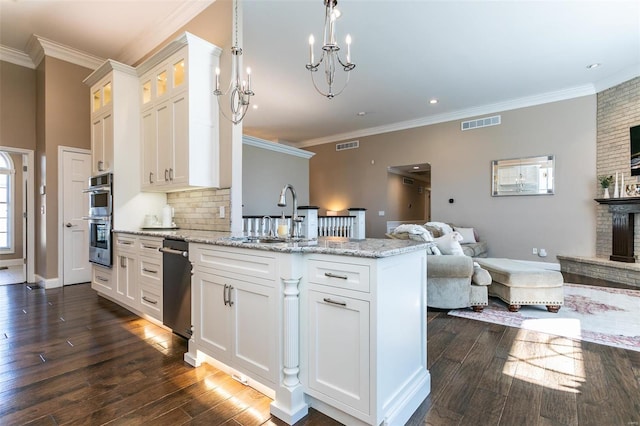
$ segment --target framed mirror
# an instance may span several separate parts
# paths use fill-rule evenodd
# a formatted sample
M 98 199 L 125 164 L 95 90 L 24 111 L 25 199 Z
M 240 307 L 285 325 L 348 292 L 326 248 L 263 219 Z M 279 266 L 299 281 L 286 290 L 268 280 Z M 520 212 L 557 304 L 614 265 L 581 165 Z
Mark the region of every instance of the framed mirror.
M 554 173 L 555 161 L 553 155 L 538 156 L 512 159 L 496 160 L 492 161 L 492 196 L 535 195 L 547 195 L 554 194 Z

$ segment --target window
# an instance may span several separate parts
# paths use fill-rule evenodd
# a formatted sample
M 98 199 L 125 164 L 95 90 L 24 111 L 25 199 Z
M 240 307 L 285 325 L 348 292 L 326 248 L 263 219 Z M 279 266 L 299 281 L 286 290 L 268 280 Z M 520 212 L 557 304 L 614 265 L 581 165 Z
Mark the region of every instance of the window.
M 0 152 L 0 253 L 13 253 L 14 249 L 13 238 L 14 231 L 13 214 L 13 206 L 14 178 L 15 172 L 13 163 L 10 156 L 4 152 Z

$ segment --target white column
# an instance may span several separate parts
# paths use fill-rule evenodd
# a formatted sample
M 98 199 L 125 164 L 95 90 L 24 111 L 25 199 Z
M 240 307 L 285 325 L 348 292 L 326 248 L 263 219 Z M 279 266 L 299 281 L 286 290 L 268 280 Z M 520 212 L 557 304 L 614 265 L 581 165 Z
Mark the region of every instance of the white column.
M 366 209 L 362 208 L 350 208 L 348 210 L 350 216 L 354 216 L 355 218 L 353 233 L 353 239 L 357 240 L 366 238 L 365 229 L 365 225 Z
M 300 345 L 299 332 L 300 312 L 299 305 L 300 301 L 298 288 L 301 278 L 281 279 L 284 286 L 283 293 L 283 362 L 281 381 L 276 391 L 276 396 L 270 407 L 271 413 L 288 424 L 293 424 L 308 414 L 308 406 L 305 400 L 302 385 L 299 380 L 300 364 Z

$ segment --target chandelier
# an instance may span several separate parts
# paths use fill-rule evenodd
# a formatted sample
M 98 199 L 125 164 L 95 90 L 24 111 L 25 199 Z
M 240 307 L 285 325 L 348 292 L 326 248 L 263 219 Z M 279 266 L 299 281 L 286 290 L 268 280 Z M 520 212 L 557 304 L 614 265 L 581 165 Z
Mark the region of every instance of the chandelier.
M 346 87 L 349 81 L 350 71 L 355 68 L 355 64 L 351 62 L 351 54 L 350 50 L 351 42 L 351 36 L 347 35 L 345 40 L 347 45 L 346 62 L 341 59 L 339 54 L 340 48 L 336 41 L 335 32 L 336 21 L 339 17 L 340 13 L 337 8 L 337 0 L 323 0 L 326 9 L 325 13 L 325 17 L 322 49 L 320 58 L 317 63 L 314 60 L 314 44 L 315 40 L 312 34 L 309 38 L 309 44 L 310 60 L 306 67 L 311 73 L 311 79 L 316 90 L 322 95 L 330 99 L 340 94 Z M 343 87 L 336 93 L 334 93 L 335 74 L 337 66 L 341 66 L 346 73 L 346 80 Z M 317 72 L 321 64 L 324 64 L 324 71 L 326 83 L 328 90 L 321 90 L 318 86 L 314 77 L 314 73 Z
M 234 0 L 235 9 L 234 14 L 235 23 L 234 21 L 235 38 L 234 45 L 231 50 L 233 60 L 232 67 L 232 76 L 229 83 L 229 86 L 225 92 L 220 91 L 220 68 L 216 68 L 216 78 L 214 95 L 216 95 L 221 112 L 223 116 L 234 124 L 240 123 L 246 114 L 250 104 L 250 98 L 255 95 L 251 87 L 251 69 L 247 67 L 247 76 L 246 81 L 241 74 L 240 65 L 240 56 L 242 56 L 242 48 L 238 47 L 238 2 L 241 0 Z M 225 110 L 220 103 L 221 97 L 226 97 L 229 93 L 229 117 L 225 112 Z

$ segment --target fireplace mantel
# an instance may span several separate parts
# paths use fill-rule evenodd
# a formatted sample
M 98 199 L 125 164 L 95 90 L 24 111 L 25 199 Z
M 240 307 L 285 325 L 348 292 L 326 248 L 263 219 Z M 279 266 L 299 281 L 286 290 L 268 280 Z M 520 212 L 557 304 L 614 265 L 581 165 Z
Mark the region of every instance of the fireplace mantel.
M 608 205 L 609 211 L 612 215 L 612 253 L 609 260 L 631 263 L 635 263 L 634 248 L 634 215 L 640 212 L 640 197 L 626 197 L 622 198 L 615 198 L 595 199 L 595 201 L 601 204 Z

